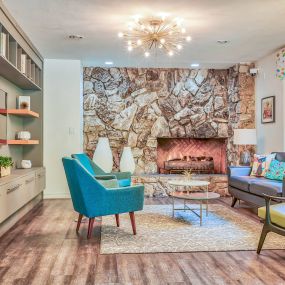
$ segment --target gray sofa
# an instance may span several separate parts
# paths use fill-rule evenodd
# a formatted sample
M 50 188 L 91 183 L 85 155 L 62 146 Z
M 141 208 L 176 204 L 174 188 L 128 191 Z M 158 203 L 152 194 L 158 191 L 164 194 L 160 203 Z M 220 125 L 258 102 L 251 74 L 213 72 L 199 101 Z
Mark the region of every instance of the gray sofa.
M 285 180 L 283 177 L 283 181 L 272 180 L 262 177 L 250 176 L 251 171 L 251 167 L 244 167 L 240 166 L 236 167 L 232 166 L 228 168 L 229 188 L 229 193 L 233 196 L 232 206 L 233 208 L 237 200 L 242 200 L 258 206 L 265 206 L 265 200 L 262 195 L 264 194 L 275 196 L 285 197 Z M 285 152 L 276 152 L 276 159 L 280 161 L 285 161 Z

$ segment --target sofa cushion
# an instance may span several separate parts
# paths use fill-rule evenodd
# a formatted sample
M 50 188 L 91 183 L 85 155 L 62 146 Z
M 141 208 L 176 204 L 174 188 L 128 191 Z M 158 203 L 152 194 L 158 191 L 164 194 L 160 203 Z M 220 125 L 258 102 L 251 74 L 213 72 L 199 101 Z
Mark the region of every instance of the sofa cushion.
M 261 181 L 256 181 L 250 184 L 249 192 L 254 194 L 262 196 L 263 193 L 269 195 L 277 196 L 278 195 L 280 196 L 282 193 L 282 183 L 281 181 L 271 180 L 266 179 Z
M 285 162 L 285 152 L 275 152 L 276 155 L 275 158 L 276 159 L 279 161 L 281 161 Z
M 266 181 L 267 179 L 261 177 L 247 176 L 230 176 L 229 179 L 229 185 L 236 188 L 244 191 L 249 192 L 249 188 L 250 184 L 256 181 Z
M 270 208 L 270 216 L 272 223 L 273 223 L 285 228 L 285 203 L 278 203 L 280 204 L 271 205 Z M 266 211 L 266 207 L 262 207 L 258 209 L 258 216 L 263 219 L 265 219 Z

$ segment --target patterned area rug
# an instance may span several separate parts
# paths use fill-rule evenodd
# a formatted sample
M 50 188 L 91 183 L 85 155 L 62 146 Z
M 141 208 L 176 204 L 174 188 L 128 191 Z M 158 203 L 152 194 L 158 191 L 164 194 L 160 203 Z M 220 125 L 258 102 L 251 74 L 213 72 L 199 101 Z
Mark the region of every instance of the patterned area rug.
M 136 213 L 137 235 L 132 234 L 130 219 L 128 214 L 120 215 L 121 228 L 116 228 L 115 217 L 111 216 L 103 217 L 102 223 L 101 242 L 101 254 L 126 253 L 184 252 L 213 251 L 256 250 L 262 227 L 261 223 L 252 220 L 241 214 L 221 205 L 209 205 L 209 216 L 203 218 L 203 225 L 200 226 L 198 217 L 189 211 L 177 211 L 172 219 L 172 205 L 146 205 L 143 211 Z M 263 249 L 285 249 L 285 237 L 272 233 L 268 233 Z

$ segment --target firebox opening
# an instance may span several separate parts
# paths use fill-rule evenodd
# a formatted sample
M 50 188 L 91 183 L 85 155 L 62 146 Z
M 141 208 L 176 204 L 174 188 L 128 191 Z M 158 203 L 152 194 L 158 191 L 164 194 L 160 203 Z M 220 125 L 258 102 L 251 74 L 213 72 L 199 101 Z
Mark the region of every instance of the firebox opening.
M 201 139 L 183 138 L 158 138 L 157 159 L 157 165 L 160 173 L 181 173 L 186 170 L 190 170 L 194 173 L 221 174 L 226 174 L 226 140 L 218 138 Z

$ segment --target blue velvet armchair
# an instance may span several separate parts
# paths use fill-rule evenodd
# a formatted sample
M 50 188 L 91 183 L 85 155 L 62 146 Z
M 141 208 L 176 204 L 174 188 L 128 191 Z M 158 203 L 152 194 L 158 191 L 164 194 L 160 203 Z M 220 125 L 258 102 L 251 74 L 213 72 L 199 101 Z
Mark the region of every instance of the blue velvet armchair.
M 97 175 L 102 176 L 106 175 L 110 177 L 111 178 L 116 178 L 120 187 L 127 187 L 131 185 L 131 173 L 129 172 L 115 172 L 107 173 L 102 169 L 95 163 L 84 153 L 79 153 L 81 154 L 72 154 L 72 157 L 78 160 L 86 169 L 91 175 L 95 176 Z
M 88 172 L 76 159 L 70 158 L 63 158 L 62 160 L 71 196 L 74 209 L 79 215 L 76 231 L 78 232 L 79 230 L 82 218 L 84 216 L 89 218 L 89 222 L 87 238 L 90 238 L 92 233 L 94 218 L 109 215 L 115 215 L 117 224 L 119 227 L 119 214 L 124 213 L 129 213 L 133 230 L 133 234 L 136 234 L 136 229 L 134 212 L 143 209 L 144 197 L 144 186 L 140 185 L 120 188 L 105 188 L 102 184 L 97 181 L 95 177 Z

